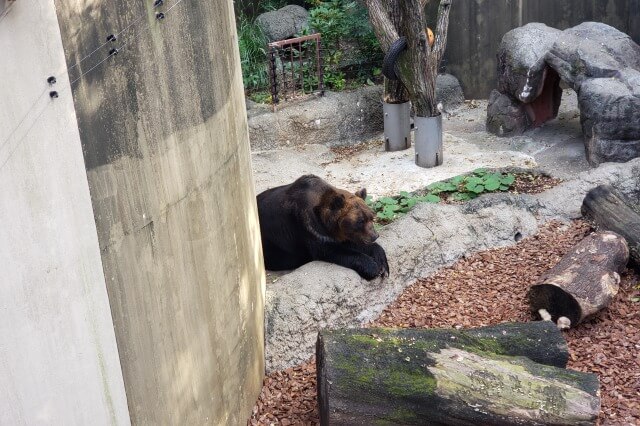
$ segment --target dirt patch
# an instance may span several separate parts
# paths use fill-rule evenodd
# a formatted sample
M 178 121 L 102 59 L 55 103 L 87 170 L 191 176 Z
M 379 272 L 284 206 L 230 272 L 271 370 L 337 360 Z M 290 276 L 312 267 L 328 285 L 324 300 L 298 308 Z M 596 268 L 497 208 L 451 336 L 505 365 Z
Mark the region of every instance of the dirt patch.
M 351 158 L 356 155 L 362 152 L 367 151 L 375 147 L 380 147 L 383 145 L 383 141 L 379 139 L 376 139 L 361 143 L 353 145 L 341 146 L 336 146 L 329 148 L 335 157 L 330 163 L 336 163 Z
M 400 327 L 475 327 L 514 321 L 529 321 L 533 319 L 525 298 L 529 286 L 551 267 L 592 229 L 584 221 L 576 221 L 568 226 L 553 222 L 544 225 L 537 235 L 523 240 L 514 246 L 481 252 L 461 260 L 428 278 L 418 281 L 406 289 L 395 302 L 391 304 L 371 326 Z M 640 308 L 638 285 L 640 278 L 630 271 L 623 275 L 620 292 L 611 305 L 590 320 L 565 333 L 571 354 L 569 368 L 599 374 L 601 382 L 602 409 L 600 419 L 602 425 L 640 425 Z M 315 365 L 313 360 L 300 366 L 273 374 L 266 378 L 264 387 L 249 424 L 256 425 L 319 424 L 316 402 L 316 388 Z

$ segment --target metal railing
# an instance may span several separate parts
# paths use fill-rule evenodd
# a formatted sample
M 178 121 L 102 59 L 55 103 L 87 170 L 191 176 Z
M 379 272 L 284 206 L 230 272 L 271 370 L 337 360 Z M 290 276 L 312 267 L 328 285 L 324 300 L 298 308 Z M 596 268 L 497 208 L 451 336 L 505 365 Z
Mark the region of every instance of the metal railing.
M 315 93 L 324 94 L 323 69 L 321 49 L 321 37 L 319 33 L 268 43 L 269 64 L 268 62 L 270 90 L 274 107 L 279 103 L 282 95 L 285 100 L 306 94 Z

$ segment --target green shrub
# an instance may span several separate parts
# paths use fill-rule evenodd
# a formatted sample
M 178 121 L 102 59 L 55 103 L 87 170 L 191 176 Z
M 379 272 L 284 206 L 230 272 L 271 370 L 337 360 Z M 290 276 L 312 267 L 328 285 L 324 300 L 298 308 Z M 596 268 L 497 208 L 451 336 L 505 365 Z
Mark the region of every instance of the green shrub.
M 248 90 L 252 90 L 267 87 L 269 82 L 267 67 L 267 59 L 266 50 L 267 40 L 262 31 L 252 20 L 243 15 L 239 15 L 237 23 L 238 40 L 244 88 Z
M 380 74 L 374 74 L 374 65 L 367 67 L 362 65 L 381 62 L 382 54 L 379 44 L 370 24 L 367 9 L 353 1 L 339 0 L 311 2 L 316 5 L 309 10 L 309 27 L 322 34 L 324 74 L 325 85 L 330 89 L 341 90 L 346 87 L 346 74 L 341 68 L 346 54 L 350 56 L 350 62 L 354 64 L 356 69 L 356 78 L 359 84 L 363 84 Z M 350 51 L 345 53 L 344 48 L 348 47 Z

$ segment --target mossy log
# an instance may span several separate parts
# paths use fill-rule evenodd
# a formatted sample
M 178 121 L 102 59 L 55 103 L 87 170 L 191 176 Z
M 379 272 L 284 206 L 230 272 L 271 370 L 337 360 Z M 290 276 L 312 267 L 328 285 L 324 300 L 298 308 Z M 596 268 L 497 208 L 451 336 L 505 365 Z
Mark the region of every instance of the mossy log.
M 589 191 L 583 201 L 581 210 L 583 215 L 594 222 L 600 229 L 612 231 L 624 237 L 629 245 L 630 253 L 630 257 L 636 268 L 640 269 L 640 215 L 637 210 L 640 206 L 632 207 L 611 185 L 601 185 Z
M 529 302 L 534 312 L 544 309 L 550 314 L 553 321 L 557 321 L 562 317 L 568 318 L 572 327 L 608 305 L 618 292 L 621 272 L 625 269 L 629 256 L 629 249 L 624 238 L 613 232 L 606 231 L 591 234 L 582 240 L 551 269 L 540 278 L 539 282 L 531 287 L 528 294 Z
M 507 324 L 470 330 L 426 329 L 362 329 L 324 330 L 319 333 L 316 350 L 319 408 L 322 425 L 368 425 L 385 424 L 473 425 L 484 424 L 517 425 L 594 425 L 600 409 L 598 376 L 564 369 L 568 356 L 566 344 L 559 330 L 550 321 L 519 324 Z

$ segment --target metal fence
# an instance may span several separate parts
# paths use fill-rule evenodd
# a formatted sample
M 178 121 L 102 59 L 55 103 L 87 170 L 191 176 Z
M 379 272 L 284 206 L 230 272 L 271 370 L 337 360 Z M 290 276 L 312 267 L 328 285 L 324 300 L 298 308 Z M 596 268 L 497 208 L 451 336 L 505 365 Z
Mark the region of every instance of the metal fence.
M 268 50 L 269 60 L 268 65 L 270 88 L 274 108 L 280 102 L 281 98 L 285 100 L 312 93 L 324 94 L 321 35 L 318 33 L 274 42 L 268 44 Z

